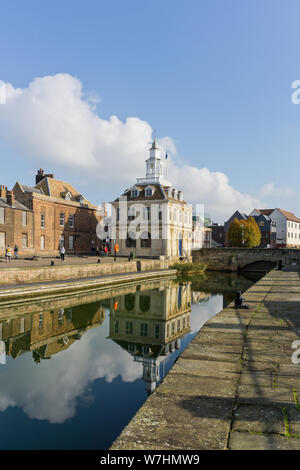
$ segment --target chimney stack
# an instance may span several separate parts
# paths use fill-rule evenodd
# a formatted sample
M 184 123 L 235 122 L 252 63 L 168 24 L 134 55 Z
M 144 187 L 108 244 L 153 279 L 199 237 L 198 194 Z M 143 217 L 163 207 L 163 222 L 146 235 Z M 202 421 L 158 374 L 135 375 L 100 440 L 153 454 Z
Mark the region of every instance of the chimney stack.
M 36 180 L 36 184 L 37 184 L 42 180 L 43 180 L 45 176 L 44 175 L 44 170 L 42 170 L 41 168 L 37 171 Z
M 2 185 L 0 185 L 0 197 L 2 198 L 6 198 L 7 188 L 6 186 Z
M 40 169 L 37 171 L 36 178 L 36 184 L 37 184 L 45 178 L 50 178 L 54 179 L 54 174 L 44 174 L 44 170 Z
M 11 206 L 13 206 L 15 202 L 15 196 L 13 190 L 9 191 L 9 189 L 6 194 L 7 204 Z

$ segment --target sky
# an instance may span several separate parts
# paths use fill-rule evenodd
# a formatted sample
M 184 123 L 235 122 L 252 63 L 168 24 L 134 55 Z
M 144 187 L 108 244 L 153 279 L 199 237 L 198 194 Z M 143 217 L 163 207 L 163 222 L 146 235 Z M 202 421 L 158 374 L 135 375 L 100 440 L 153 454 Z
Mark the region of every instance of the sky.
M 300 54 L 298 45 L 300 4 L 298 0 L 174 0 L 84 0 L 46 0 L 42 2 L 35 0 L 0 0 L 0 78 L 5 84 L 6 97 L 5 104 L 0 104 L 0 183 L 12 188 L 17 180 L 25 184 L 34 184 L 34 177 L 38 167 L 72 184 L 95 204 L 115 199 L 139 177 L 144 177 L 145 161 L 154 131 L 164 154 L 168 150 L 168 176 L 174 186 L 181 190 L 189 203 L 204 203 L 206 212 L 217 222 L 223 222 L 237 209 L 248 213 L 255 207 L 267 208 L 280 207 L 300 215 L 299 160 L 300 146 L 300 105 L 292 102 L 293 82 L 300 79 Z

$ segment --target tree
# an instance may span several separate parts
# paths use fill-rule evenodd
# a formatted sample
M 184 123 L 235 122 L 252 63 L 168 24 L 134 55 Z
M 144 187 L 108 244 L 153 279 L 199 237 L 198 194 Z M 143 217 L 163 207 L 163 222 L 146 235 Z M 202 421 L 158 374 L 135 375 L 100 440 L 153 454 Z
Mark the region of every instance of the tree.
M 246 220 L 241 220 L 235 219 L 231 222 L 228 233 L 228 239 L 232 247 L 245 247 L 250 248 L 255 247 L 260 245 L 261 239 L 261 234 L 260 230 L 253 217 L 251 217 Z
M 240 247 L 242 246 L 242 242 L 243 236 L 242 237 L 243 228 L 240 221 L 236 218 L 231 222 L 228 232 L 228 239 L 230 243 L 231 246 L 236 247 Z
M 244 232 L 245 242 L 246 247 L 250 248 L 259 246 L 261 242 L 261 233 L 259 228 L 253 217 L 249 217 L 246 223 Z

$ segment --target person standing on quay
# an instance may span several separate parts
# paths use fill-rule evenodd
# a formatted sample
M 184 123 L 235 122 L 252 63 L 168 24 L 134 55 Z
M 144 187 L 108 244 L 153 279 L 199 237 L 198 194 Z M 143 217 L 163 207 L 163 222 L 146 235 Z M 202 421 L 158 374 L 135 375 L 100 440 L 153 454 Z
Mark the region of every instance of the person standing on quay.
M 12 251 L 10 245 L 8 245 L 6 249 L 5 254 L 6 262 L 10 262 L 11 261 Z
M 61 261 L 65 261 L 65 249 L 64 245 L 61 245 L 60 250 L 60 255 Z
M 15 259 L 18 259 L 18 245 L 15 245 L 14 249 L 14 253 Z

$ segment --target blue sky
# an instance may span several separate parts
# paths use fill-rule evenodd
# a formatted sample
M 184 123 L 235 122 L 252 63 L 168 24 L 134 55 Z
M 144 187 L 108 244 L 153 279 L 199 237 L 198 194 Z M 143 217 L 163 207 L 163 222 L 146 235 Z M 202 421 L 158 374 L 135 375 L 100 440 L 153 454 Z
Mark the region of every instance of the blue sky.
M 96 111 L 104 120 L 115 114 L 123 122 L 128 117 L 136 117 L 147 122 L 157 133 L 159 137 L 170 136 L 177 149 L 176 160 L 178 165 L 186 165 L 226 174 L 230 185 L 242 195 L 246 193 L 266 205 L 294 211 L 300 216 L 299 190 L 300 107 L 291 103 L 292 82 L 300 78 L 300 67 L 298 42 L 300 3 L 295 0 L 188 0 L 184 1 L 172 0 L 129 0 L 43 1 L 2 1 L 1 6 L 0 50 L 0 79 L 11 84 L 16 88 L 26 88 L 35 78 L 64 73 L 79 79 L 85 92 L 95 92 L 100 98 Z M 36 157 L 32 159 L 29 150 L 22 152 L 22 139 L 17 150 L 0 130 L 1 182 L 11 187 L 17 179 L 29 184 L 33 182 L 33 174 L 39 166 L 63 179 L 71 180 L 94 202 L 110 199 L 117 196 L 123 187 L 117 176 L 118 166 L 116 161 L 114 182 L 98 183 L 93 170 L 80 171 L 57 161 L 55 165 L 41 153 L 41 165 Z M 195 193 L 206 180 L 192 180 Z M 221 211 L 215 211 L 217 203 L 208 210 L 222 219 Z M 209 193 L 203 195 L 200 190 L 199 197 L 208 198 L 204 202 L 209 206 Z M 133 167 L 131 185 L 138 175 Z M 106 173 L 103 163 L 100 172 Z M 108 155 L 107 166 L 112 161 Z M 142 161 L 148 156 L 141 155 Z

